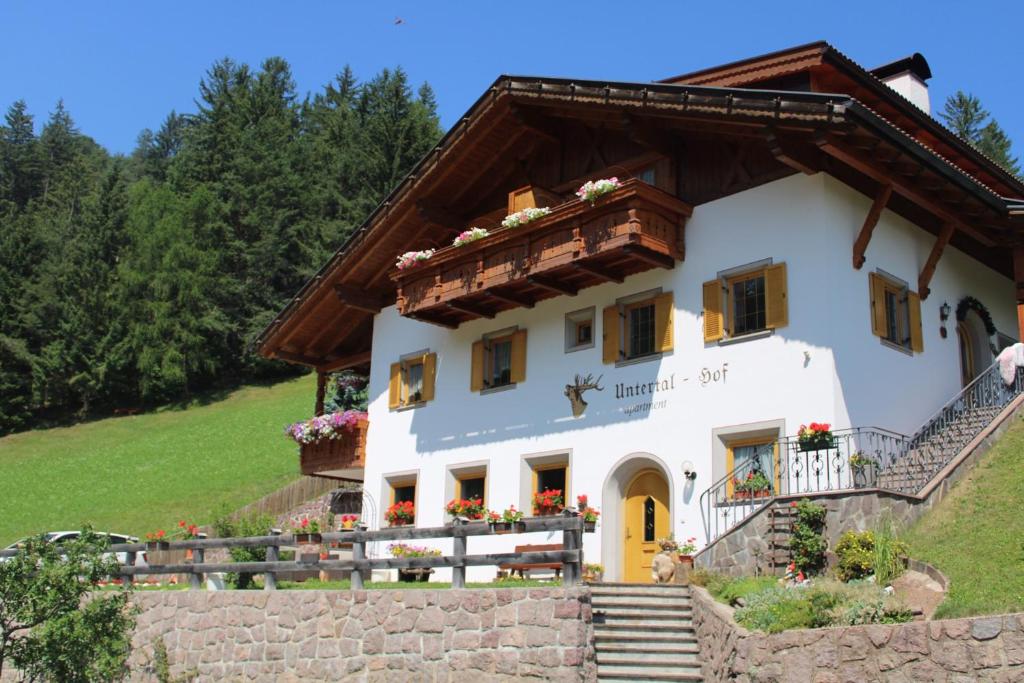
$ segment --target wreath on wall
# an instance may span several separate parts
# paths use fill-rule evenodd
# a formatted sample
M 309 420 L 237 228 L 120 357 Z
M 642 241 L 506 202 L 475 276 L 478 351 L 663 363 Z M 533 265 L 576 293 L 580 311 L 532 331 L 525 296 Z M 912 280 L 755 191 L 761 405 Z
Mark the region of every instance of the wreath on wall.
M 958 322 L 963 322 L 968 312 L 972 310 L 978 314 L 984 325 L 987 334 L 990 338 L 998 332 L 993 322 L 989 311 L 980 301 L 971 296 L 966 296 L 959 301 L 956 311 L 956 318 Z

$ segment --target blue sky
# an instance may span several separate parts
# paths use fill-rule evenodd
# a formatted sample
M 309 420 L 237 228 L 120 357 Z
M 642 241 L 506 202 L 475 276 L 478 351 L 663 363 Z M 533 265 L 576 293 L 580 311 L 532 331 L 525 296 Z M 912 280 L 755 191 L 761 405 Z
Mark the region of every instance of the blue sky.
M 291 64 L 300 93 L 318 89 L 347 63 L 364 79 L 386 67 L 403 66 L 415 84 L 426 80 L 435 88 L 444 127 L 450 126 L 501 72 L 618 80 L 652 80 L 819 39 L 825 39 L 868 68 L 919 50 L 930 61 L 933 108 L 959 87 L 977 95 L 1015 141 L 1015 154 L 1024 157 L 1024 119 L 1021 115 L 1024 3 L 943 0 L 870 2 L 691 2 L 475 2 L 240 2 L 56 2 L 0 0 L 0 108 L 23 97 L 40 124 L 61 97 L 81 129 L 112 151 L 130 153 L 140 129 L 157 127 L 170 110 L 193 111 L 198 81 L 212 62 L 224 56 L 255 65 L 268 56 L 281 55 Z

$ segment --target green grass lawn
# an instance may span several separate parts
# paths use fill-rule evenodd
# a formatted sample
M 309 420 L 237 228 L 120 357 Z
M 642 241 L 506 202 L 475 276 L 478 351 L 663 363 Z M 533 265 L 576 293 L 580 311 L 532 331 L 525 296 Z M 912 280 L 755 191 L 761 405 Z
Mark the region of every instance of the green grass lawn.
M 945 499 L 913 526 L 906 535 L 912 557 L 929 562 L 941 570 L 952 582 L 950 593 L 938 609 L 934 618 L 948 618 L 980 614 L 1024 611 L 1024 470 L 1024 421 L 1017 420 L 992 449 Z
M 284 424 L 311 416 L 315 394 L 315 377 L 309 375 L 274 385 L 245 387 L 229 394 L 222 400 L 185 409 L 170 408 L 139 416 L 111 418 L 67 427 L 25 432 L 0 439 L 0 548 L 28 534 L 54 530 L 76 529 L 89 522 L 98 530 L 127 533 L 141 537 L 148 531 L 169 527 L 181 518 L 205 525 L 223 508 L 236 509 L 299 478 L 297 447 L 283 436 Z

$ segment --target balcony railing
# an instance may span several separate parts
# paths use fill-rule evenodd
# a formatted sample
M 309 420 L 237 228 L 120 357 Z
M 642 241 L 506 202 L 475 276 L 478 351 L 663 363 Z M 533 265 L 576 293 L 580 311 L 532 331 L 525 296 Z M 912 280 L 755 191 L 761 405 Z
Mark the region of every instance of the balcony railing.
M 531 307 L 536 301 L 561 294 L 574 295 L 580 289 L 610 281 L 622 282 L 623 277 L 657 267 L 670 268 L 684 257 L 684 226 L 693 208 L 673 196 L 634 178 L 615 191 L 598 199 L 594 205 L 575 199 L 553 208 L 550 214 L 519 227 L 497 229 L 484 238 L 459 247 L 444 247 L 420 265 L 391 273 L 398 287 L 398 305 L 400 314 L 447 326 L 456 326 L 470 319 L 493 316 L 499 311 L 518 306 Z
M 323 439 L 300 446 L 300 466 L 301 474 L 362 481 L 365 466 L 366 440 L 368 420 L 361 420 L 341 438 L 333 439 Z

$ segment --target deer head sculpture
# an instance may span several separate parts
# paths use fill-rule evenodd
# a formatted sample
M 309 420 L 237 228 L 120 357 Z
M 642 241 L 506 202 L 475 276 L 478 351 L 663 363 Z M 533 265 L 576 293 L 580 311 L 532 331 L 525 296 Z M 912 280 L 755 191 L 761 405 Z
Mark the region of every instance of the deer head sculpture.
M 584 379 L 577 373 L 574 384 L 567 384 L 565 387 L 564 395 L 569 398 L 572 408 L 573 416 L 578 417 L 583 414 L 588 404 L 582 397 L 584 392 L 591 389 L 595 389 L 602 392 L 604 388 L 598 385 L 603 375 L 594 380 L 592 374 L 588 374 Z

